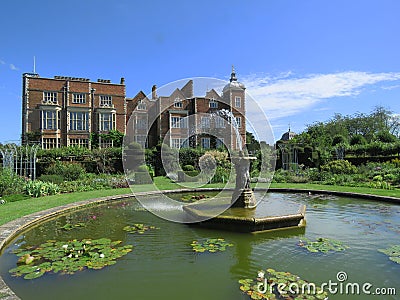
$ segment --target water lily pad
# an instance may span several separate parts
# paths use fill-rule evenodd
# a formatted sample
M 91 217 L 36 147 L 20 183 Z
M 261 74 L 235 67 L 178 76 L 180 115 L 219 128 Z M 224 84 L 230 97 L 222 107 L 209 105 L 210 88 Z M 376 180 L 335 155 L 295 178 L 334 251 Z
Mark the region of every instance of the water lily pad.
M 142 234 L 149 230 L 160 229 L 154 226 L 151 226 L 140 223 L 135 223 L 137 224 L 129 225 L 124 227 L 123 230 L 128 232 L 129 233 L 133 234 L 137 233 Z
M 16 249 L 12 252 L 20 257 L 17 267 L 8 271 L 14 276 L 22 276 L 26 279 L 34 279 L 42 276 L 46 273 L 51 272 L 56 273 L 60 272 L 64 274 L 73 274 L 86 268 L 99 269 L 109 265 L 115 264 L 117 259 L 132 251 L 132 246 L 130 245 L 115 247 L 122 241 L 112 241 L 109 239 L 104 238 L 96 240 L 84 239 L 85 240 L 57 241 L 52 240 L 42 244 L 35 248 L 29 247 Z
M 67 231 L 68 231 L 78 228 L 86 227 L 86 225 L 87 224 L 79 222 L 81 223 L 71 224 L 72 223 L 67 223 L 63 226 L 59 228 Z
M 220 238 L 211 238 L 213 239 L 208 239 L 194 240 L 191 244 L 193 251 L 202 253 L 204 252 L 208 252 L 212 253 L 225 251 L 227 247 L 229 247 L 233 246 L 233 244 L 226 242 L 224 239 Z
M 273 269 L 266 269 L 268 270 L 258 272 L 258 277 L 254 279 L 239 279 L 240 289 L 244 294 L 248 295 L 250 299 L 306 299 L 327 299 L 328 293 L 318 288 L 312 289 L 318 285 L 305 281 L 298 276 L 289 272 L 280 272 Z M 308 287 L 312 287 L 309 290 Z
M 338 252 L 343 251 L 349 247 L 345 245 L 341 242 L 333 239 L 323 238 L 319 238 L 315 241 L 311 241 L 308 239 L 300 240 L 298 244 L 298 246 L 302 247 L 309 251 L 310 252 L 315 253 L 319 253 Z
M 400 264 L 400 245 L 394 245 L 390 247 L 385 249 L 379 249 L 378 251 L 387 255 L 391 261 L 392 261 L 396 263 Z

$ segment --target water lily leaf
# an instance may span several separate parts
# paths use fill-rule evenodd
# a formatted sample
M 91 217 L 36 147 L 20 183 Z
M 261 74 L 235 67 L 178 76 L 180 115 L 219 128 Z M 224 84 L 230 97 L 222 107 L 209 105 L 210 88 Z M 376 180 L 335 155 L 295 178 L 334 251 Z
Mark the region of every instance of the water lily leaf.
M 304 248 L 310 252 L 315 253 L 322 252 L 320 253 L 338 252 L 343 251 L 349 247 L 345 245 L 341 242 L 336 240 L 325 238 L 319 238 L 315 241 L 311 241 L 307 239 L 303 240 L 301 240 L 297 245 L 303 248 Z
M 226 242 L 224 239 L 221 238 L 217 239 L 205 239 L 197 240 L 193 241 L 190 245 L 191 245 L 194 252 L 198 252 L 202 253 L 207 251 L 208 252 L 212 253 L 225 251 L 227 248 L 233 246 L 233 244 Z
M 100 269 L 110 265 L 115 264 L 117 259 L 132 251 L 133 246 L 129 245 L 121 246 L 117 247 L 122 241 L 112 241 L 106 238 L 95 240 L 91 240 L 87 239 L 83 240 L 59 241 L 48 241 L 35 248 L 30 247 L 14 250 L 20 256 L 19 265 L 15 268 L 8 270 L 14 276 L 22 276 L 26 279 L 34 279 L 42 276 L 46 273 L 51 272 L 56 273 L 60 272 L 64 274 L 73 274 L 86 268 L 96 269 Z
M 392 245 L 392 246 L 385 249 L 378 249 L 379 252 L 383 253 L 388 256 L 390 260 L 396 263 L 400 264 L 400 245 Z
M 292 291 L 289 287 L 291 283 L 296 284 L 296 286 L 302 286 L 306 284 L 317 286 L 315 283 L 309 283 L 298 276 L 289 272 L 278 272 L 273 269 L 268 269 L 265 271 L 258 271 L 258 274 L 263 273 L 266 279 L 255 278 L 257 279 L 242 279 L 238 281 L 240 285 L 240 290 L 251 299 L 288 299 L 286 300 L 295 299 L 327 299 L 328 293 L 320 289 L 317 290 L 318 293 L 313 294 L 311 289 L 309 292 L 308 289 L 299 289 L 299 291 Z M 264 290 L 259 290 L 260 281 L 267 280 L 268 286 L 264 293 Z M 282 289 L 270 288 L 278 285 L 283 283 L 286 287 Z
M 134 233 L 142 234 L 149 230 L 160 229 L 156 227 L 139 223 L 137 223 L 130 226 L 130 225 L 125 226 L 123 229 L 123 230 L 129 232 L 127 233 L 136 234 Z

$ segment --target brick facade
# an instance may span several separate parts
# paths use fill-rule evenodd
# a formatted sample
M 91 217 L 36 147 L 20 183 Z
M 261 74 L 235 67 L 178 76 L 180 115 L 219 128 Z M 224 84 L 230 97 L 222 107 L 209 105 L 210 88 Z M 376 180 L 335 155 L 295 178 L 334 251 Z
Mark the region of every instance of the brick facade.
M 227 148 L 238 150 L 246 142 L 245 97 L 245 86 L 237 81 L 235 73 L 233 69 L 230 82 L 224 87 L 222 96 L 218 94 L 214 89 L 207 91 L 204 97 L 193 96 L 193 81 L 189 80 L 182 88 L 176 89 L 168 96 L 158 96 L 154 85 L 150 99 L 141 91 L 133 98 L 127 98 L 127 118 L 131 117 L 127 126 L 127 136 L 146 147 L 151 147 L 162 141 L 172 147 L 177 147 L 179 142 L 185 142 L 180 146 L 186 146 L 212 148 L 218 146 L 220 142 L 224 142 Z M 237 134 L 233 122 L 226 121 L 227 127 L 216 126 L 217 119 L 222 119 L 216 116 L 219 110 L 226 110 L 234 117 L 240 118 L 239 134 L 240 140 L 236 138 Z M 147 129 L 143 129 L 139 123 L 142 118 L 146 118 Z M 136 109 L 139 103 L 145 103 L 145 110 Z M 184 120 L 185 124 L 177 126 L 176 120 Z M 222 136 L 223 141 L 216 141 Z M 136 138 L 140 135 L 140 139 Z
M 56 76 L 52 78 L 42 78 L 37 74 L 23 73 L 22 122 L 22 143 L 39 142 L 43 148 L 48 148 L 77 145 L 91 148 L 91 133 L 101 134 L 106 133 L 113 129 L 127 134 L 127 138 L 139 143 L 145 147 L 152 147 L 163 141 L 172 147 L 188 146 L 209 148 L 218 146 L 221 141 L 230 149 L 240 149 L 240 144 L 244 145 L 246 139 L 245 102 L 245 86 L 237 81 L 235 72 L 232 70 L 230 82 L 225 86 L 220 96 L 214 89 L 207 91 L 203 97 L 193 96 L 193 81 L 189 80 L 181 89 L 177 88 L 168 96 L 158 96 L 156 86 L 153 86 L 150 99 L 141 90 L 134 98 L 127 98 L 124 77 L 119 84 L 100 79 L 96 82 L 92 82 L 88 79 L 82 78 Z M 217 125 L 218 114 L 220 110 L 225 110 L 240 121 L 238 130 L 240 137 L 240 142 L 236 137 L 236 130 L 231 119 L 226 121 L 227 126 Z M 99 138 L 100 147 L 111 146 Z
M 37 74 L 24 73 L 23 77 L 22 118 L 22 143 L 39 142 L 43 148 L 50 148 L 73 145 L 91 147 L 90 140 L 91 133 L 106 133 L 113 129 L 124 132 L 126 128 L 126 108 L 124 79 L 121 78 L 121 84 L 115 84 L 107 80 L 100 80 L 92 83 L 89 79 L 81 78 L 56 76 L 52 78 L 42 78 Z

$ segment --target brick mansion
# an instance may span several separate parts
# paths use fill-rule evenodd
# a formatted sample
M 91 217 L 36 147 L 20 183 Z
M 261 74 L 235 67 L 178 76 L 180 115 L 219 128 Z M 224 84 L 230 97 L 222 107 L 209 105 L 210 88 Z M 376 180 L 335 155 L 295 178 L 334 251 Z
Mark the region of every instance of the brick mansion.
M 158 96 L 155 84 L 149 97 L 142 90 L 133 98 L 126 97 L 126 90 L 125 79 L 121 78 L 120 83 L 113 83 L 109 80 L 99 79 L 95 82 L 85 78 L 58 76 L 51 78 L 43 78 L 35 73 L 24 73 L 22 88 L 22 144 L 37 143 L 44 149 L 56 148 L 66 146 L 76 146 L 92 148 L 92 135 L 98 137 L 98 146 L 102 148 L 114 146 L 109 140 L 102 140 L 102 136 L 113 130 L 126 134 L 134 141 L 145 147 L 153 147 L 162 140 L 173 148 L 188 147 L 216 148 L 222 144 L 232 149 L 238 149 L 245 141 L 246 131 L 245 108 L 245 86 L 237 80 L 233 67 L 230 79 L 220 94 L 213 89 L 206 91 L 204 96 L 194 96 L 193 80 L 189 80 L 182 88 L 176 88 L 170 95 Z M 212 114 L 220 110 L 229 111 L 235 122 L 236 131 L 225 124 L 230 122 L 220 118 L 209 118 Z M 194 127 L 202 128 L 199 134 L 185 121 L 193 115 Z M 216 132 L 222 132 L 217 139 L 218 134 L 212 134 L 209 128 L 214 128 Z

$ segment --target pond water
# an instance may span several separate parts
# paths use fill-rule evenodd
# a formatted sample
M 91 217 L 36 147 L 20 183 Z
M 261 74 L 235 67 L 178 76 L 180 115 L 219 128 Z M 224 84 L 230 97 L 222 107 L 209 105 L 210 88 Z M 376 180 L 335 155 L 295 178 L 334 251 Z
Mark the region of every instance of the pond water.
M 247 234 L 207 229 L 166 221 L 144 210 L 135 199 L 80 210 L 47 222 L 31 229 L 18 237 L 5 249 L 0 257 L 0 275 L 21 299 L 191 299 L 195 300 L 214 299 L 232 300 L 249 299 L 239 288 L 238 279 L 256 278 L 258 270 L 270 268 L 280 271 L 287 271 L 298 275 L 303 279 L 320 284 L 331 281 L 338 283 L 337 272 L 346 272 L 347 276 L 345 283 L 372 283 L 372 292 L 377 288 L 396 288 L 397 296 L 376 296 L 338 294 L 330 295 L 328 299 L 399 299 L 400 289 L 400 266 L 376 250 L 400 243 L 400 206 L 392 204 L 333 196 L 275 193 L 269 193 L 260 205 L 267 212 L 268 208 L 277 206 L 297 208 L 301 204 L 307 204 L 307 226 L 303 228 L 253 234 Z M 8 271 L 16 266 L 18 258 L 12 251 L 22 246 L 36 246 L 50 239 L 63 241 L 88 238 L 96 239 L 104 237 L 133 245 L 133 251 L 117 260 L 116 264 L 100 270 L 83 270 L 72 275 L 50 274 L 31 280 L 10 276 Z M 306 238 L 313 240 L 323 237 L 339 240 L 349 247 L 346 251 L 329 253 L 311 253 L 297 245 Z M 190 245 L 192 241 L 202 238 L 223 238 L 234 245 L 224 252 L 212 253 L 194 253 Z M 156 226 L 160 229 L 147 231 L 143 234 L 131 234 L 123 230 L 124 226 L 140 223 Z M 64 224 L 82 222 L 87 226 L 68 231 L 61 229 Z

